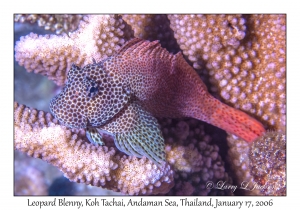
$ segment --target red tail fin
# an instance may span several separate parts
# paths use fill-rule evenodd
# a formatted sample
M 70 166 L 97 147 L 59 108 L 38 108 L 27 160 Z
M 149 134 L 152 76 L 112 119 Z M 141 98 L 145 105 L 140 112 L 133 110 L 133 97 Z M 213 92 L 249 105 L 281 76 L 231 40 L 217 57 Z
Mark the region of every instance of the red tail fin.
M 252 142 L 253 141 L 260 136 L 265 132 L 265 130 L 262 124 L 253 118 L 249 116 L 245 113 L 243 112 L 228 106 L 218 101 L 217 105 L 209 120 L 209 123 L 214 125 L 225 130 L 226 131 L 242 138 L 248 142 Z

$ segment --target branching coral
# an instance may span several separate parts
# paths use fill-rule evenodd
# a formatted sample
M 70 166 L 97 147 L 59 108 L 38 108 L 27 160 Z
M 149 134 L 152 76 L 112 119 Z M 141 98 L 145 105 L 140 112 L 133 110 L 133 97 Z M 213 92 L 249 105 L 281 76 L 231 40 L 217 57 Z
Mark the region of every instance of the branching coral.
M 108 15 L 106 16 L 87 16 L 81 21 L 77 30 L 69 35 L 56 36 L 52 35 L 40 36 L 33 34 L 28 35 L 16 44 L 16 60 L 28 70 L 45 75 L 59 85 L 64 85 L 66 74 L 72 63 L 81 66 L 91 63 L 92 58 L 99 60 L 111 55 L 127 40 L 134 36 L 150 40 L 157 39 L 161 40 L 163 46 L 176 53 L 178 46 L 174 44 L 171 27 L 174 31 L 177 42 L 186 57 L 193 66 L 205 81 L 212 92 L 226 103 L 242 110 L 264 123 L 267 128 L 285 132 L 285 16 L 277 15 L 201 15 L 168 15 L 168 21 L 165 15 Z M 160 194 L 179 195 L 196 195 L 217 194 L 221 192 L 205 189 L 205 182 L 209 180 L 217 181 L 219 179 L 230 182 L 220 155 L 222 149 L 210 141 L 219 141 L 219 137 L 210 133 L 206 135 L 200 122 L 186 120 L 180 121 L 164 119 L 160 121 L 166 144 L 166 150 L 168 163 L 163 171 L 157 168 L 145 159 L 140 160 L 121 155 L 113 146 L 100 149 L 89 145 L 84 139 L 83 131 L 71 131 L 57 124 L 49 114 L 41 115 L 41 121 L 36 117 L 32 117 L 28 110 L 16 105 L 16 111 L 23 114 L 17 114 L 17 119 L 21 119 L 16 124 L 16 149 L 26 152 L 30 155 L 42 158 L 59 167 L 69 179 L 97 185 L 131 194 Z M 227 158 L 238 181 L 255 181 L 251 171 L 249 160 L 250 147 L 247 143 L 229 134 L 228 139 L 229 152 Z M 63 137 L 59 152 L 64 149 L 69 152 L 70 165 L 52 157 L 54 142 L 47 144 L 42 139 L 41 132 L 47 136 L 55 130 Z M 74 166 L 75 157 L 83 157 L 87 159 L 78 159 L 86 171 Z M 155 172 L 161 174 L 152 181 L 146 175 L 153 176 Z M 103 158 L 107 165 L 99 164 L 98 158 Z M 145 168 L 138 167 L 143 163 L 150 166 Z M 100 172 L 95 173 L 96 167 L 102 167 Z M 76 176 L 72 175 L 72 170 L 79 172 Z M 139 185 L 135 187 L 136 179 L 140 180 Z M 24 147 L 25 143 L 32 141 L 28 147 Z M 128 179 L 121 179 L 126 175 L 131 175 Z M 173 178 L 175 186 L 170 190 Z M 32 109 L 32 113 L 41 113 Z M 258 190 L 253 194 L 262 194 Z M 137 167 L 140 171 L 133 172 Z M 266 194 L 273 194 L 269 190 Z M 88 172 L 95 175 L 84 174 Z M 87 160 L 89 164 L 83 163 Z
M 127 15 L 126 14 L 122 15 L 122 17 L 127 23 L 127 24 L 131 26 L 134 32 L 134 36 L 140 38 L 152 41 L 157 40 L 159 40 L 162 47 L 175 54 L 176 53 L 180 50 L 175 38 L 174 37 L 174 33 L 172 29 L 170 27 L 170 22 L 166 15 L 160 14 L 162 15 Z
M 84 140 L 84 132 L 77 130 L 72 131 L 62 126 L 58 125 L 57 120 L 53 118 L 51 114 L 31 109 L 19 104 L 15 103 L 14 106 L 15 111 L 14 115 L 15 137 L 15 148 L 33 157 L 42 159 L 61 169 L 67 178 L 72 181 L 85 183 L 103 187 L 129 194 L 150 194 L 167 193 L 172 186 L 173 174 L 170 165 L 166 165 L 162 168 L 158 168 L 155 164 L 144 158 L 139 160 L 134 157 L 123 157 L 120 155 L 115 155 L 116 152 L 114 148 L 100 147 L 96 147 Z
M 227 191 L 223 192 L 208 188 L 207 185 L 208 182 L 216 183 L 221 180 L 230 184 L 232 182 L 225 170 L 224 164 L 219 153 L 219 148 L 216 144 L 212 143 L 212 138 L 205 130 L 204 122 L 200 122 L 194 119 L 182 120 L 161 119 L 160 122 L 166 142 L 166 147 L 167 161 L 171 164 L 175 174 L 175 185 L 167 195 L 199 195 L 218 194 L 229 195 L 233 192 Z
M 58 14 L 54 15 L 42 14 L 44 15 L 34 14 L 27 14 L 20 15 L 22 14 L 17 14 L 14 18 L 16 22 L 20 22 L 22 23 L 26 22 L 33 23 L 37 22 L 40 27 L 44 27 L 45 30 L 49 30 L 54 31 L 58 34 L 71 32 L 77 29 L 80 20 L 82 19 L 83 15 L 60 15 Z
M 93 58 L 99 60 L 112 55 L 123 44 L 132 37 L 132 32 L 126 23 L 117 15 L 96 15 L 94 16 L 85 16 L 83 21 L 81 21 L 78 30 L 68 35 L 65 34 L 60 36 L 52 35 L 39 36 L 32 33 L 22 38 L 16 45 L 15 50 L 16 52 L 15 57 L 19 64 L 19 65 L 23 66 L 30 72 L 41 73 L 59 85 L 63 85 L 66 79 L 66 71 L 70 69 L 72 63 L 76 63 L 77 66 L 83 66 L 91 63 Z
M 169 15 L 171 22 L 171 27 L 175 33 L 175 37 L 184 53 L 193 64 L 194 68 L 199 69 L 203 68 L 203 64 L 207 68 L 211 84 L 211 91 L 218 92 L 224 101 L 238 108 L 251 114 L 266 124 L 270 128 L 278 130 L 284 130 L 285 124 L 285 15 L 253 15 L 249 16 L 233 15 Z

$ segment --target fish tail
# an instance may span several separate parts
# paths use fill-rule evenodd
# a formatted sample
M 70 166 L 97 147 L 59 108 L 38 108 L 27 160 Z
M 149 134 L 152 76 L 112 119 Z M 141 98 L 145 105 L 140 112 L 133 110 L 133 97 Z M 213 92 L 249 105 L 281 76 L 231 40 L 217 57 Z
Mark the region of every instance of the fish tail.
M 202 100 L 201 106 L 206 104 L 210 104 L 206 108 L 210 110 L 204 114 L 203 111 L 199 119 L 207 122 L 241 138 L 248 142 L 252 142 L 253 141 L 262 135 L 266 132 L 262 124 L 242 111 L 238 110 L 220 102 L 220 101 L 216 99 L 211 96 L 206 99 L 210 102 L 206 103 Z M 203 110 L 203 107 L 200 109 Z M 209 113 L 209 115 L 206 114 Z
M 242 111 L 238 110 L 220 102 L 217 107 L 213 113 L 211 117 L 211 123 L 216 125 L 216 126 L 221 128 L 228 132 L 233 134 L 242 138 L 248 142 L 251 142 L 265 133 L 265 130 L 262 124 Z

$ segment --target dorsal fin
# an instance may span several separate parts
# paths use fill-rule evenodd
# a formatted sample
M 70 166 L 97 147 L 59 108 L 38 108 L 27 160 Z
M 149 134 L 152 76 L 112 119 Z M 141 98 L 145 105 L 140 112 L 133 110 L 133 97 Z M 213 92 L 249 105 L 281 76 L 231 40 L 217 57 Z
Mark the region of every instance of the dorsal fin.
M 128 41 L 117 51 L 116 52 L 115 54 L 117 55 L 121 55 L 122 54 L 128 49 L 138 43 L 143 41 L 142 39 L 138 38 L 134 38 Z
M 146 56 L 152 58 L 168 59 L 172 59 L 174 55 L 170 53 L 164 48 L 162 48 L 158 40 L 150 42 L 151 41 L 141 39 L 139 38 L 134 38 L 124 44 L 115 54 L 115 56 L 126 57 L 144 57 Z

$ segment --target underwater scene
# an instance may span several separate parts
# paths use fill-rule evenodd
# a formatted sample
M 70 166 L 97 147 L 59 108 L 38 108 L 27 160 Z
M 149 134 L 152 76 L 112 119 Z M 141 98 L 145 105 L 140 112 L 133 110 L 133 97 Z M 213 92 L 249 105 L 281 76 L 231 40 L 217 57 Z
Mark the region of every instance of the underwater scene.
M 182 196 L 267 195 L 286 196 L 286 15 L 276 14 L 245 15 L 241 14 L 215 15 L 211 14 L 179 15 L 174 14 L 120 15 L 64 15 L 14 14 L 14 195 L 149 195 Z

